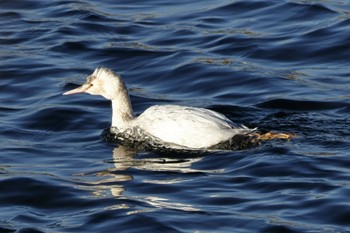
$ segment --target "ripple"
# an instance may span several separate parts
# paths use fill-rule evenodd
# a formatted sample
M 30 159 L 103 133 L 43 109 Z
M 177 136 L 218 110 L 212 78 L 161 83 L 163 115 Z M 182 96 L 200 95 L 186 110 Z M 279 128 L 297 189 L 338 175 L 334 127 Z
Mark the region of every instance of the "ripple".
M 136 2 L 103 0 L 99 1 L 73 0 L 55 1 L 1 1 L 0 20 L 0 95 L 2 101 L 0 105 L 0 186 L 0 232 L 110 232 L 115 230 L 131 232 L 201 232 L 348 232 L 349 205 L 346 201 L 350 193 L 348 149 L 349 145 L 349 45 L 349 6 L 343 1 L 311 1 L 306 0 L 276 1 L 171 1 Z M 291 141 L 270 141 L 253 148 L 240 151 L 224 151 L 191 155 L 185 153 L 161 155 L 153 152 L 127 151 L 123 155 L 114 143 L 104 142 L 101 132 L 110 125 L 110 102 L 98 97 L 86 95 L 67 97 L 61 95 L 64 91 L 79 85 L 98 66 L 108 66 L 122 75 L 130 91 L 135 114 L 139 114 L 153 104 L 180 104 L 209 108 L 224 114 L 234 122 L 264 131 L 293 133 L 299 136 Z
M 277 99 L 275 100 L 270 100 L 263 103 L 258 104 L 257 106 L 260 107 L 274 109 L 284 109 L 294 111 L 312 111 L 323 110 L 336 109 L 348 107 L 348 103 L 332 102 L 328 102 L 306 101 L 301 101 L 282 99 Z

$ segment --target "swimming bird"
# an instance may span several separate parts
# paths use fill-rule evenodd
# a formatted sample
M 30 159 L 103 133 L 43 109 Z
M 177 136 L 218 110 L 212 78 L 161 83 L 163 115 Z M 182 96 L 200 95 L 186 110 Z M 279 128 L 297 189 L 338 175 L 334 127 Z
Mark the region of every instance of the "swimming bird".
M 95 69 L 93 73 L 87 77 L 86 81 L 82 86 L 66 92 L 62 95 L 68 95 L 80 93 L 87 93 L 93 95 L 100 95 L 112 102 L 112 120 L 111 129 L 115 129 L 120 134 L 135 141 L 144 141 L 157 142 L 157 145 L 164 145 L 169 148 L 195 149 L 199 150 L 213 148 L 217 145 L 230 140 L 236 135 L 246 135 L 254 132 L 255 129 L 250 129 L 244 126 L 237 126 L 233 122 L 223 115 L 217 112 L 203 108 L 175 105 L 156 105 L 148 108 L 143 113 L 136 117 L 133 112 L 129 95 L 126 87 L 120 75 L 105 67 L 100 67 Z

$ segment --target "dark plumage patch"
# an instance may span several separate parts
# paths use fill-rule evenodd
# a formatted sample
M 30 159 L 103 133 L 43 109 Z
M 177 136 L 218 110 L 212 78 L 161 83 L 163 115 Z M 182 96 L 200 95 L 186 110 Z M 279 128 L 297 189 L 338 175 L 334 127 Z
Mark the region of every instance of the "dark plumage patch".
M 226 141 L 220 143 L 210 148 L 210 149 L 223 150 L 242 150 L 247 149 L 260 145 L 260 141 L 258 137 L 256 135 L 252 134 L 238 134 L 240 135 L 235 135 L 230 139 Z
M 236 135 L 229 140 L 218 144 L 209 148 L 203 149 L 194 149 L 183 147 L 177 145 L 167 144 L 158 139 L 146 134 L 141 130 L 137 128 L 132 130 L 134 132 L 127 132 L 119 133 L 115 130 L 111 131 L 109 128 L 104 130 L 101 136 L 106 141 L 110 143 L 115 143 L 135 149 L 141 151 L 150 151 L 163 154 L 182 154 L 186 153 L 191 154 L 199 154 L 209 152 L 213 152 L 221 150 L 242 150 L 251 148 L 256 146 L 260 144 L 260 140 L 256 135 L 250 134 L 240 135 Z M 139 138 L 144 138 L 141 141 L 136 139 L 130 135 L 139 135 Z

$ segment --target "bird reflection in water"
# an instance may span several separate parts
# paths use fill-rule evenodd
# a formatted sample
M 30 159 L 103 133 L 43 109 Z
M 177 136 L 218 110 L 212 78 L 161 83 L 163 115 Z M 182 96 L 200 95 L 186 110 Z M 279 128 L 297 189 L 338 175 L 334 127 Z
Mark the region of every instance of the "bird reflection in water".
M 162 185 L 166 185 L 184 182 L 191 180 L 188 176 L 184 176 L 180 174 L 219 173 L 223 170 L 202 170 L 193 168 L 193 164 L 203 159 L 202 155 L 171 156 L 161 157 L 154 154 L 147 153 L 147 158 L 143 158 L 143 153 L 133 148 L 119 145 L 113 149 L 113 159 L 106 162 L 113 164 L 114 166 L 106 170 L 95 173 L 99 178 L 103 177 L 105 178 L 93 183 L 94 190 L 93 193 L 99 196 L 108 196 L 107 190 L 113 196 L 119 199 L 124 199 L 144 202 L 152 207 L 141 210 L 133 210 L 128 214 L 132 214 L 138 212 L 150 211 L 154 208 L 161 208 L 174 209 L 184 211 L 199 211 L 201 210 L 187 203 L 180 203 L 158 195 L 157 196 L 153 194 L 145 196 L 145 195 L 132 196 L 125 195 L 126 188 L 124 183 L 133 181 L 135 177 L 141 177 L 137 175 L 132 175 L 133 169 L 149 172 L 170 172 L 173 174 L 179 174 L 178 176 L 164 176 L 163 179 L 158 176 L 154 179 L 149 179 L 149 175 L 147 179 L 135 182 L 147 183 L 158 186 Z M 113 208 L 129 208 L 127 204 L 123 204 Z

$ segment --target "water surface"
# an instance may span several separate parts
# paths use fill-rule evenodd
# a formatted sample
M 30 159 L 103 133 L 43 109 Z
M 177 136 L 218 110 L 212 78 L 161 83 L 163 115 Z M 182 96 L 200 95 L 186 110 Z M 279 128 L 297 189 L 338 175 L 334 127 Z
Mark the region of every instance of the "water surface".
M 110 1 L 67 0 L 63 1 L 7 0 L 0 2 L 0 123 L 0 232 L 267 232 L 349 232 L 350 203 L 349 115 L 350 109 L 349 96 L 350 12 L 349 1 L 294 0 L 286 1 L 225 0 L 215 1 Z M 106 66 L 121 74 L 128 87 L 136 115 L 155 104 L 179 104 L 210 108 L 222 113 L 236 123 L 266 131 L 297 133 L 300 137 L 290 141 L 272 141 L 248 150 L 215 152 L 200 155 L 174 154 L 161 155 L 150 152 L 138 152 L 104 141 L 100 134 L 110 125 L 110 103 L 100 97 L 86 95 L 62 97 L 62 93 L 82 83 L 97 66 Z

